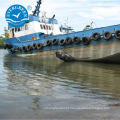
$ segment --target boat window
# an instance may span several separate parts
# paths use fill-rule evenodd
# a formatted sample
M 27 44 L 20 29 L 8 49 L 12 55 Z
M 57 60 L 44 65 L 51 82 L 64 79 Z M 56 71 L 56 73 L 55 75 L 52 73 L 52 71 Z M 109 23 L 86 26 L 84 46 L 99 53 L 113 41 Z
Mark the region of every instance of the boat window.
M 49 30 L 51 30 L 51 27 L 49 25 Z
M 48 25 L 46 25 L 46 29 L 48 30 Z
M 12 30 L 12 36 L 13 38 L 15 34 L 14 33 L 14 27 Z
M 46 29 L 45 25 L 43 25 L 44 29 Z
M 28 25 L 26 24 L 25 26 L 25 30 L 28 30 Z
M 20 30 L 20 28 L 18 28 L 18 33 Z
M 53 30 L 53 26 L 51 26 L 51 30 Z
M 14 32 L 14 28 L 13 27 L 12 32 Z
M 43 25 L 40 25 L 40 28 L 43 29 Z
M 15 28 L 15 32 L 17 32 L 17 28 Z
M 25 30 L 24 29 L 24 26 L 20 28 L 21 31 Z

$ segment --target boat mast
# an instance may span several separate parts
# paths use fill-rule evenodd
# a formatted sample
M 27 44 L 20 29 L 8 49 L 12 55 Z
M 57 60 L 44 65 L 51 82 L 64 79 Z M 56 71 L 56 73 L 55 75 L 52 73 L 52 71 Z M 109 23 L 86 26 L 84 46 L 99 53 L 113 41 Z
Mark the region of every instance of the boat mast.
M 34 11 L 33 12 L 33 16 L 39 17 L 40 10 L 41 0 L 37 1 L 37 6 L 36 6 Z

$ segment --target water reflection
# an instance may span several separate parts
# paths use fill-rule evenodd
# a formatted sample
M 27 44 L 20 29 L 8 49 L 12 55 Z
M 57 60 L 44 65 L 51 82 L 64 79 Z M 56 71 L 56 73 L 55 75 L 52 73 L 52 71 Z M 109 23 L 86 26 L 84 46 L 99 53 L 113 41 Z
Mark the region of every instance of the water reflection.
M 74 97 L 89 96 L 98 98 L 99 97 L 106 99 L 110 99 L 119 100 L 120 98 L 120 86 L 119 88 L 120 80 L 120 65 L 103 64 L 97 63 L 77 63 L 79 62 L 73 63 L 64 63 L 60 61 L 53 57 L 54 58 L 40 58 L 40 56 L 22 57 L 13 57 L 5 56 L 4 59 L 4 66 L 7 70 L 8 72 L 8 76 L 7 80 L 12 84 L 9 85 L 9 89 L 18 91 L 19 92 L 30 95 L 44 96 L 65 97 Z M 35 97 L 35 102 L 39 101 L 39 99 Z M 40 107 L 36 103 L 36 107 Z
M 40 109 L 39 100 L 41 99 L 39 97 L 35 97 L 34 99 L 33 97 L 33 102 L 34 106 L 32 108 L 34 111 Z

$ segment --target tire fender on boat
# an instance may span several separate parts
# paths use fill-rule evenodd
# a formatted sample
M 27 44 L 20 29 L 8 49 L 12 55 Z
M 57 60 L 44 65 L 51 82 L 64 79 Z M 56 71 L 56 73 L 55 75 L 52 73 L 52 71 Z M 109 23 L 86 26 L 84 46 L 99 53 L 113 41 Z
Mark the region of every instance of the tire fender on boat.
M 73 43 L 72 38 L 71 37 L 67 37 L 66 40 L 65 40 L 67 45 L 69 45 Z
M 112 33 L 108 31 L 104 33 L 104 39 L 106 40 L 110 40 L 112 37 Z
M 42 43 L 38 43 L 37 46 L 37 50 L 39 50 L 43 48 L 43 44 Z
M 22 51 L 27 52 L 28 51 L 26 46 L 23 46 L 22 49 Z
M 16 50 L 18 53 L 20 51 L 20 47 L 17 47 Z
M 35 42 L 33 45 L 33 49 L 37 49 L 37 44 Z
M 52 41 L 48 40 L 46 42 L 46 46 L 50 46 L 52 43 Z
M 20 53 L 22 50 L 21 46 L 19 49 Z
M 79 44 L 81 41 L 80 37 L 75 36 L 73 40 L 75 44 Z
M 52 45 L 58 45 L 58 39 L 54 39 L 52 42 Z
M 29 51 L 33 50 L 32 46 L 30 45 L 28 45 L 27 48 L 28 52 Z
M 9 50 L 13 53 L 15 53 L 16 52 L 14 48 L 12 48 Z
M 85 45 L 89 45 L 91 41 L 88 37 L 82 37 L 82 43 Z
M 11 49 L 13 46 L 10 44 L 6 44 L 5 48 Z
M 100 33 L 96 32 L 95 34 L 94 32 L 92 36 L 93 40 L 98 41 L 96 40 L 100 40 L 101 36 Z
M 120 39 L 120 30 L 117 30 L 115 33 L 115 37 L 118 39 Z
M 61 39 L 59 44 L 62 46 L 64 46 L 66 43 L 67 42 L 63 39 Z

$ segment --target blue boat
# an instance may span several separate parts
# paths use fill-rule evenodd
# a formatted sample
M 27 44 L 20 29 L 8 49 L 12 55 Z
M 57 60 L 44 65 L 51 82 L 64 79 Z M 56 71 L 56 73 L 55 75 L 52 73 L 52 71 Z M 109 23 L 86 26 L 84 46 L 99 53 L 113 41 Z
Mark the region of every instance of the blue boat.
M 107 62 L 111 62 L 120 63 L 120 24 L 116 25 L 98 28 L 93 29 L 89 26 L 87 26 L 85 30 L 76 32 L 75 33 L 71 27 L 69 27 L 59 26 L 58 22 L 55 18 L 54 14 L 52 18 L 46 18 L 48 17 L 44 16 L 40 18 L 39 16 L 40 10 L 41 0 L 39 0 L 35 9 L 32 15 L 29 15 L 29 19 L 24 26 L 19 28 L 15 28 L 8 26 L 9 30 L 9 38 L 4 41 L 4 45 L 5 47 L 8 51 L 11 56 L 22 55 L 27 55 L 38 54 L 42 57 L 43 56 L 47 56 L 56 55 L 56 52 L 61 51 L 68 54 L 74 58 L 79 61 L 90 61 Z

